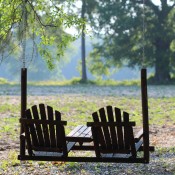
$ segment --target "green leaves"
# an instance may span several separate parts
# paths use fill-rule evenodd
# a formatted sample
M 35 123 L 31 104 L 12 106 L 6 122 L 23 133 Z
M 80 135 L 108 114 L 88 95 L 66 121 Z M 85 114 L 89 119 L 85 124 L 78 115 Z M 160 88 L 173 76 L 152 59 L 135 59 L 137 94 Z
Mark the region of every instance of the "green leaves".
M 65 50 L 69 43 L 75 39 L 75 36 L 70 35 L 64 32 L 64 28 L 69 28 L 73 26 L 77 28 L 82 28 L 84 21 L 75 14 L 69 13 L 63 3 L 60 3 L 60 1 L 46 0 L 39 0 L 35 1 L 27 0 L 25 5 L 27 12 L 26 26 L 23 26 L 24 4 L 24 0 L 0 0 L 0 28 L 1 26 L 0 35 L 1 40 L 0 45 L 0 52 L 6 53 L 8 48 L 10 53 L 14 48 L 14 43 L 19 42 L 19 48 L 21 44 L 24 39 L 24 32 L 26 29 L 27 39 L 35 40 L 34 43 L 36 48 L 44 58 L 47 63 L 49 68 L 54 69 L 54 59 L 59 60 L 63 55 Z M 57 55 L 53 56 L 50 51 L 50 47 L 54 47 L 57 51 Z M 11 43 L 11 47 L 8 47 L 9 43 Z M 72 0 L 68 3 L 74 3 Z
M 95 45 L 95 49 L 93 53 L 101 57 L 105 58 L 105 61 L 113 59 L 113 64 L 111 64 L 111 67 L 115 65 L 122 64 L 126 64 L 132 67 L 136 66 L 140 66 L 156 67 L 156 76 L 166 68 L 165 75 L 161 75 L 163 79 L 169 80 L 170 74 L 172 70 L 169 66 L 173 66 L 174 50 L 175 30 L 175 21 L 174 23 L 175 12 L 174 5 L 168 3 L 163 1 L 160 2 L 161 7 L 159 7 L 152 2 L 154 1 L 145 1 L 144 14 L 143 13 L 143 5 L 138 1 L 120 1 L 106 0 L 100 1 L 94 0 L 96 3 L 94 13 L 90 15 L 91 23 L 93 30 L 97 36 L 101 39 L 99 43 Z M 143 61 L 143 46 L 144 48 L 144 64 Z

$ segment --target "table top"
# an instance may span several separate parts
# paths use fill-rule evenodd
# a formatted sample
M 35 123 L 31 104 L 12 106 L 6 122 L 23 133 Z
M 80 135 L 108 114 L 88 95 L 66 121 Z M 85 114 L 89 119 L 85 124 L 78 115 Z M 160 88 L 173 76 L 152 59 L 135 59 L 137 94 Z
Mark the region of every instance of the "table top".
M 73 129 L 66 137 L 67 142 L 68 141 L 83 142 L 91 142 L 92 140 L 92 138 L 91 127 L 88 127 L 84 125 L 79 125 Z

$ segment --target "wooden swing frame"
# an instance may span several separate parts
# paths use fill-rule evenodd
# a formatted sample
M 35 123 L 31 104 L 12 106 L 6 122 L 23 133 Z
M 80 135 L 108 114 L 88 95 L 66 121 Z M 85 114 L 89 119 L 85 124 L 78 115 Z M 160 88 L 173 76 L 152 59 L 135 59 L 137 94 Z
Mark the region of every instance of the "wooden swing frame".
M 24 139 L 20 139 L 20 154 L 18 157 L 19 160 L 28 160 L 49 161 L 55 161 L 76 162 L 105 162 L 126 163 L 149 163 L 150 157 L 150 151 L 154 151 L 154 147 L 149 145 L 149 127 L 148 106 L 147 85 L 147 70 L 145 69 L 141 69 L 141 94 L 142 108 L 143 128 L 138 134 L 137 139 L 143 138 L 143 144 L 139 149 L 139 151 L 143 151 L 143 157 L 131 157 L 127 158 L 119 157 L 115 157 L 111 158 L 107 157 L 103 158 L 104 157 L 81 157 L 69 156 L 65 157 L 47 156 L 34 156 L 26 155 L 26 140 Z M 27 69 L 22 67 L 21 72 L 21 121 L 25 118 L 25 112 L 27 108 Z M 89 151 L 94 151 L 94 146 L 90 145 L 87 145 L 79 144 L 79 146 L 75 145 L 71 150 L 80 151 L 80 150 Z M 90 138 L 86 138 L 72 137 L 67 136 L 67 141 L 73 141 L 79 143 L 85 141 L 90 142 L 94 139 Z M 20 135 L 24 133 L 24 126 L 21 122 L 20 128 Z

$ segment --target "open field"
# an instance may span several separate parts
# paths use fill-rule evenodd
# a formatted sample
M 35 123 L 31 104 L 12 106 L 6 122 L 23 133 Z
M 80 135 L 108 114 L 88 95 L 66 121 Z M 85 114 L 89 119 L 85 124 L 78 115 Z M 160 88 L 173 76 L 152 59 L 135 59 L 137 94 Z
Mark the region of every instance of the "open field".
M 0 174 L 17 174 L 44 174 L 84 174 L 88 175 L 99 174 L 147 174 L 164 174 L 171 175 L 175 174 L 175 86 L 148 86 L 149 98 L 150 133 L 150 143 L 156 147 L 156 151 L 151 154 L 151 161 L 149 165 L 135 164 L 130 165 L 126 164 L 102 163 L 83 163 L 43 162 L 25 162 L 21 163 L 16 159 L 19 152 L 19 125 L 18 120 L 20 116 L 20 86 L 13 86 L 1 85 L 0 88 L 0 155 Z M 86 125 L 86 121 L 91 121 L 91 113 L 106 105 L 111 105 L 116 106 L 130 113 L 131 119 L 136 121 L 137 125 L 136 129 L 141 127 L 141 112 L 140 87 L 136 86 L 107 86 L 78 85 L 74 86 L 29 86 L 28 91 L 28 107 L 29 107 L 35 104 L 44 103 L 54 107 L 62 113 L 62 119 L 68 121 L 68 125 L 66 127 L 66 133 L 67 133 L 78 124 L 82 124 Z M 92 154 L 88 152 L 80 152 L 77 154 Z

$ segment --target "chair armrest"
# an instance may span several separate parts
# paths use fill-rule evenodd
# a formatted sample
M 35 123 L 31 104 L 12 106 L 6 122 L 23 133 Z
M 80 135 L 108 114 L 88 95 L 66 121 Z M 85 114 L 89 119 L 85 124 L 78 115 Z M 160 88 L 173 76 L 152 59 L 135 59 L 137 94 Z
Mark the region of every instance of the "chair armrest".
M 22 123 L 29 124 L 44 124 L 57 125 L 61 125 L 59 124 L 63 125 L 67 125 L 67 121 L 58 121 L 54 120 L 54 121 L 49 120 L 45 120 L 31 119 L 22 118 L 18 121 L 20 121 L 20 123 L 24 124 Z
M 142 129 L 136 134 L 135 138 L 135 142 L 139 142 L 140 140 L 143 136 L 143 129 Z
M 87 122 L 87 126 L 90 127 L 94 126 L 97 127 L 97 126 L 100 127 L 109 127 L 114 126 L 112 127 L 121 126 L 119 127 L 123 126 L 127 126 L 125 127 L 130 126 L 135 126 L 135 122 L 119 122 L 121 123 L 113 122 Z

